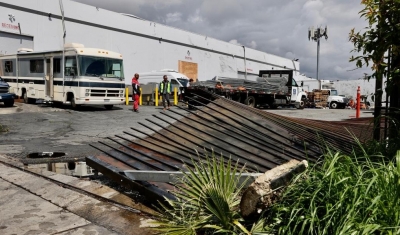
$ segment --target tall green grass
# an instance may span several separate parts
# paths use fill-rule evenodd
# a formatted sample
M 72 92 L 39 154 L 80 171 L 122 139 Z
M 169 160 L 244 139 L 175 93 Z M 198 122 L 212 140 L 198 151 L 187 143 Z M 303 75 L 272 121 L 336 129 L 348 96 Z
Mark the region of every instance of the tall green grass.
M 318 235 L 345 234 L 400 234 L 400 150 L 396 155 L 394 160 L 388 162 L 384 156 L 375 155 L 372 162 L 368 154 L 348 156 L 328 150 L 320 162 L 295 178 L 291 185 L 287 188 L 280 201 L 271 208 L 266 218 L 268 226 L 263 229 L 275 234 L 314 234 Z

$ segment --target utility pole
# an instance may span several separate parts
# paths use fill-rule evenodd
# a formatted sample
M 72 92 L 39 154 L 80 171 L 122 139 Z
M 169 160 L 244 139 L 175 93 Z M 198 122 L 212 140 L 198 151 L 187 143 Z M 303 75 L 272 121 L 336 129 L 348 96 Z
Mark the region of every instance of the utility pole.
M 313 40 L 313 41 L 317 42 L 317 69 L 316 78 L 319 82 L 319 61 L 320 43 L 320 39 L 321 37 L 325 37 L 326 41 L 328 38 L 327 31 L 327 27 L 326 25 L 324 30 L 322 27 L 318 27 L 317 29 L 314 29 L 314 27 L 309 28 L 308 31 L 308 36 L 309 40 Z M 320 89 L 322 89 L 322 84 L 320 81 Z

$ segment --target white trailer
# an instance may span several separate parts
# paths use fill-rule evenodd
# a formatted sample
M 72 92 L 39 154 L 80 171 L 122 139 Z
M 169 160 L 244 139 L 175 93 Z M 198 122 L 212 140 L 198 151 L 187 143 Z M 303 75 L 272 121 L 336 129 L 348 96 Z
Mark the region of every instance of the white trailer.
M 126 101 L 124 97 L 125 86 L 122 55 L 117 53 L 102 49 L 86 48 L 81 44 L 69 44 L 62 50 L 39 52 L 34 52 L 31 50 L 20 50 L 18 54 L 0 56 L 0 75 L 10 86 L 10 90 L 18 96 L 22 97 L 26 103 L 43 102 L 48 103 L 61 102 L 59 103 L 69 104 L 74 108 L 80 105 L 104 105 L 106 109 L 112 109 L 114 105 L 122 104 Z

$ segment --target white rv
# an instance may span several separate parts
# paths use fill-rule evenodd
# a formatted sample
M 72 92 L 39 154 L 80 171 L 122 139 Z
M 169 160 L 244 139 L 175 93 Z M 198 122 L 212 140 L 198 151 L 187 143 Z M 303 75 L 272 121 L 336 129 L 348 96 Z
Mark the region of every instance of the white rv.
M 112 109 L 114 105 L 125 103 L 124 92 L 125 87 L 122 55 L 117 53 L 101 49 L 90 48 L 86 48 L 81 44 L 73 44 L 65 44 L 64 50 L 55 51 L 37 52 L 27 49 L 20 49 L 17 54 L 0 56 L 0 75 L 10 86 L 10 90 L 18 96 L 22 97 L 26 103 L 43 102 L 53 103 L 58 102 L 71 105 L 74 108 L 80 105 L 104 105 L 106 109 Z

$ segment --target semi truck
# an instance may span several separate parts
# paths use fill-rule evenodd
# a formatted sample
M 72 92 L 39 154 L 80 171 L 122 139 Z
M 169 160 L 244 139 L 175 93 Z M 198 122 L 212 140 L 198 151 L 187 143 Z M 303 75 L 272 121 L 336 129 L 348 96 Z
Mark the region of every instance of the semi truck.
M 254 81 L 244 79 L 232 78 L 226 78 L 216 77 L 213 79 L 205 81 L 198 81 L 190 85 L 185 93 L 185 99 L 189 104 L 189 108 L 193 108 L 195 106 L 207 104 L 212 99 L 214 94 L 242 103 L 251 107 L 260 108 L 265 107 L 270 108 L 287 107 L 291 107 L 299 109 L 303 109 L 307 100 L 307 95 L 293 77 L 293 70 L 259 70 L 259 77 Z

